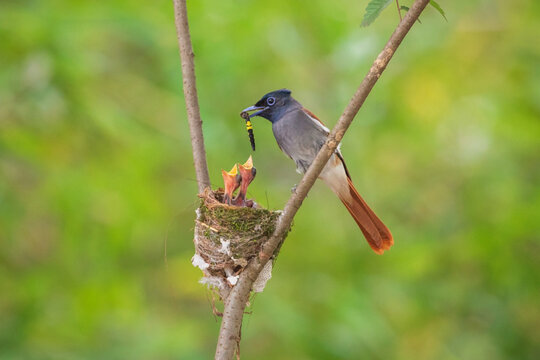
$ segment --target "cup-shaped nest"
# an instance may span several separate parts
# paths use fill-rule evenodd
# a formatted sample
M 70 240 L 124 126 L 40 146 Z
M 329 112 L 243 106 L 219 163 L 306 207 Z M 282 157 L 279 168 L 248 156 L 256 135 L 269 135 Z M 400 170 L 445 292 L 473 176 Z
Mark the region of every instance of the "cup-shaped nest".
M 208 191 L 201 195 L 201 203 L 197 211 L 194 239 L 196 253 L 192 260 L 193 264 L 203 270 L 204 276 L 201 282 L 218 289 L 221 297 L 225 300 L 231 288 L 235 285 L 239 275 L 251 259 L 258 255 L 262 245 L 269 239 L 275 228 L 281 211 L 272 211 L 258 207 L 244 207 L 230 206 L 222 203 L 223 192 L 219 190 L 214 192 Z M 261 284 L 257 284 L 259 289 Z M 274 258 L 277 254 L 277 249 Z

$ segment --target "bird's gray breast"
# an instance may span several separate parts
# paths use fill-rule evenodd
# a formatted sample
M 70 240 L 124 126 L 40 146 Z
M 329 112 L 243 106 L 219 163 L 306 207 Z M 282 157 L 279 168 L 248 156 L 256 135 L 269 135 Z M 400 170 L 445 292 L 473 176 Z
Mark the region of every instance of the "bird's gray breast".
M 283 152 L 295 161 L 299 172 L 304 173 L 312 162 L 320 149 L 326 140 L 327 136 L 324 130 L 320 127 L 309 117 L 300 108 L 285 114 L 277 121 L 273 123 L 272 127 L 274 135 L 279 146 Z

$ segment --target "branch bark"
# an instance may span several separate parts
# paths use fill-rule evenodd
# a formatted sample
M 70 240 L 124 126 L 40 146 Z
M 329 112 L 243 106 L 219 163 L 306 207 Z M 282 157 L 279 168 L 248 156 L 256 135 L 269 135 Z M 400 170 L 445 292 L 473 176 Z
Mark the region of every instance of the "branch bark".
M 183 90 L 185 99 L 191 139 L 193 156 L 199 193 L 203 193 L 206 188 L 210 188 L 210 181 L 206 158 L 206 154 L 202 129 L 202 122 L 200 114 L 196 84 L 194 64 L 194 55 L 190 36 L 187 12 L 186 0 L 173 0 L 175 12 L 175 21 L 182 67 L 183 85 Z
M 338 122 L 332 130 L 326 142 L 319 152 L 316 158 L 298 185 L 296 191 L 288 201 L 272 236 L 263 246 L 258 257 L 253 259 L 244 270 L 225 302 L 225 307 L 215 357 L 220 360 L 228 360 L 232 358 L 237 345 L 245 307 L 248 300 L 253 283 L 257 278 L 264 266 L 268 262 L 277 246 L 282 242 L 289 228 L 296 213 L 328 160 L 339 144 L 354 118 L 375 84 L 385 69 L 395 52 L 410 29 L 429 2 L 429 0 L 416 0 L 409 10 L 392 35 L 386 45 L 373 64 L 354 95 L 345 109 Z

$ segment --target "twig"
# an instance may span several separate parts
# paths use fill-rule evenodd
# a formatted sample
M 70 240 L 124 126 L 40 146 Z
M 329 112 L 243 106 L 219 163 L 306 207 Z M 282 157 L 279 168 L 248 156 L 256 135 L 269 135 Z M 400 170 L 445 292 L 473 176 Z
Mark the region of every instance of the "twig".
M 200 114 L 196 84 L 194 65 L 194 55 L 191 42 L 187 13 L 186 0 L 173 0 L 175 12 L 175 22 L 178 39 L 180 56 L 182 65 L 183 88 L 190 131 L 194 163 L 198 185 L 199 193 L 203 193 L 205 188 L 210 188 L 210 181 L 206 158 L 206 154 L 202 129 L 202 122 Z
M 396 4 L 400 20 L 400 22 L 402 21 L 401 8 L 399 2 L 399 0 L 396 0 Z
M 258 257 L 253 259 L 244 270 L 225 302 L 225 307 L 215 357 L 220 360 L 228 360 L 233 357 L 242 322 L 243 314 L 253 283 L 284 237 L 289 228 L 295 215 L 312 186 L 330 157 L 340 142 L 352 121 L 404 38 L 430 0 L 416 0 L 392 35 L 384 48 L 375 61 L 341 116 L 338 122 L 331 132 L 326 142 L 319 152 L 316 158 L 300 182 L 295 192 L 288 201 L 272 236 L 263 246 Z

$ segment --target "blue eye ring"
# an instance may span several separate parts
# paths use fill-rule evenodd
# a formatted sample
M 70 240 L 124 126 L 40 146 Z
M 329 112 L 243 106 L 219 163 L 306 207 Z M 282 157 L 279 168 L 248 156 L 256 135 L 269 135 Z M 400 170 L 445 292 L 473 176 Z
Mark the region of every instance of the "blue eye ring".
M 275 104 L 275 98 L 273 97 L 268 97 L 266 101 L 269 106 L 271 106 Z

